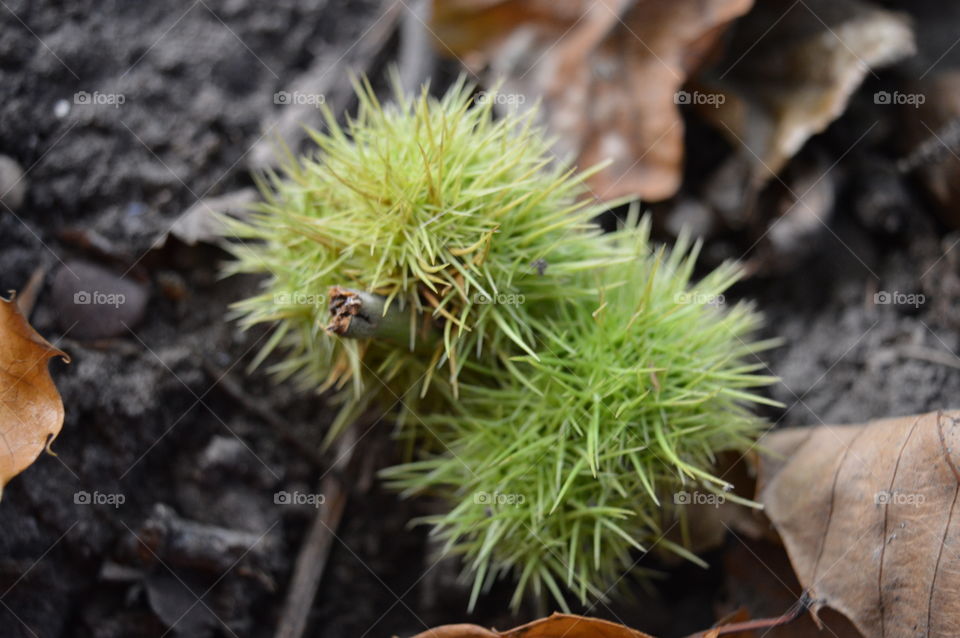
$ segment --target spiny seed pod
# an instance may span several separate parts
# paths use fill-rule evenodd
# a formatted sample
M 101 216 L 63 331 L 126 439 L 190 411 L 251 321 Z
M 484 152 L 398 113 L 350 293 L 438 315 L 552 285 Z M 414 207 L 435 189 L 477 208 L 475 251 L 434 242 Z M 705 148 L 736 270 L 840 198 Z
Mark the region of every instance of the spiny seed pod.
M 227 273 L 266 273 L 262 293 L 234 305 L 244 327 L 263 322 L 279 324 L 256 364 L 279 345 L 287 352 L 273 370 L 283 376 L 296 375 L 305 387 L 340 388 L 352 381 L 353 391 L 340 394 L 345 407 L 332 431 L 334 435 L 378 395 L 390 404 L 401 403 L 401 421 L 433 382 L 441 397 L 456 397 L 457 381 L 468 357 L 480 358 L 489 366 L 519 351 L 535 357 L 530 315 L 536 307 L 573 294 L 572 276 L 605 260 L 592 243 L 599 230 L 588 222 L 601 211 L 582 197 L 588 172 L 578 174 L 555 159 L 530 114 L 493 118 L 491 98 L 474 105 L 470 88 L 461 80 L 438 101 L 424 92 L 414 101 L 397 92 L 395 103 L 382 106 L 367 83 L 357 86 L 360 113 L 343 128 L 325 108 L 327 132 L 311 134 L 318 151 L 315 157 L 288 159 L 283 175 L 271 175 L 263 188 L 267 201 L 250 220 L 228 222 L 240 242 L 231 245 L 235 258 Z M 524 304 L 500 303 L 523 294 Z M 362 307 L 377 296 L 376 309 Z M 339 337 L 379 337 L 360 341 Z M 329 309 L 335 320 L 327 325 Z
M 750 342 L 750 335 L 759 325 L 759 316 L 744 304 L 722 309 L 724 291 L 740 277 L 738 268 L 725 264 L 694 285 L 689 283 L 699 245 L 690 248 L 682 237 L 671 253 L 649 250 L 647 226 L 628 228 L 594 241 L 606 254 L 629 253 L 628 265 L 606 266 L 584 274 L 576 285 L 597 290 L 594 298 L 561 304 L 539 324 L 537 357 L 518 356 L 514 376 L 481 375 L 484 384 L 464 383 L 455 413 L 427 417 L 428 426 L 442 432 L 448 448 L 444 453 L 385 471 L 394 486 L 411 494 L 439 494 L 449 500 L 449 512 L 427 519 L 449 552 L 463 555 L 466 568 L 474 574 L 473 605 L 479 592 L 508 572 L 516 578 L 515 606 L 528 588 L 539 594 L 549 591 L 565 607 L 561 583 L 582 599 L 602 597 L 635 565 L 636 553 L 656 545 L 696 560 L 687 550 L 665 538 L 663 522 L 681 514 L 684 490 L 725 495 L 726 482 L 710 474 L 719 450 L 742 450 L 752 443 L 765 424 L 746 409 L 750 403 L 772 403 L 749 390 L 776 380 L 756 373 L 763 365 L 754 355 L 774 342 Z
M 603 596 L 633 562 L 634 551 L 656 543 L 696 561 L 686 549 L 665 539 L 663 522 L 682 515 L 681 489 L 722 493 L 726 483 L 712 473 L 717 452 L 745 448 L 753 442 L 764 424 L 749 413 L 751 404 L 770 402 L 750 389 L 772 382 L 753 356 L 771 343 L 749 341 L 760 320 L 749 306 L 716 303 L 740 274 L 734 265 L 724 265 L 695 284 L 690 282 L 698 248 L 682 238 L 671 253 L 649 247 L 649 226 L 632 214 L 622 229 L 604 236 L 590 221 L 600 210 L 583 197 L 587 172 L 576 174 L 550 154 L 550 146 L 532 124 L 535 112 L 493 118 L 492 99 L 474 105 L 470 88 L 460 81 L 439 100 L 424 92 L 413 101 L 398 93 L 393 104 L 381 105 L 367 83 L 357 87 L 360 113 L 342 129 L 327 110 L 327 133 L 313 133 L 317 155 L 299 160 L 290 157 L 283 175 L 270 175 L 263 187 L 267 201 L 250 220 L 229 222 L 240 241 L 231 247 L 236 257 L 228 272 L 266 274 L 261 293 L 234 306 L 243 324 L 276 323 L 278 327 L 257 362 L 279 346 L 286 354 L 273 369 L 312 388 L 340 388 L 341 411 L 330 431 L 332 438 L 374 399 L 399 406 L 396 419 L 424 427 L 408 428 L 421 458 L 384 472 L 393 485 L 406 493 L 440 495 L 450 511 L 428 519 L 450 553 L 462 554 L 475 583 L 471 603 L 499 577 L 512 573 L 517 582 L 514 604 L 528 591 L 551 594 L 565 607 L 563 585 L 583 599 Z

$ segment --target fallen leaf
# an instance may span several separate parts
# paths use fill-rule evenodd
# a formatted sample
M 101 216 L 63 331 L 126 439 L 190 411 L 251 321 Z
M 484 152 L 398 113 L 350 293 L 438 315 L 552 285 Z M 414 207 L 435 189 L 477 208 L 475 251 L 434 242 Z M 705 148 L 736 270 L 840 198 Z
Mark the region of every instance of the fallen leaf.
M 504 632 L 490 630 L 474 624 L 456 624 L 440 626 L 418 634 L 412 638 L 654 638 L 649 635 L 616 623 L 599 619 L 574 615 L 555 613 L 548 617 L 537 620 Z M 713 628 L 691 634 L 688 638 L 748 638 L 755 629 L 767 632 L 784 624 L 792 622 L 798 616 L 796 612 L 778 618 L 749 620 L 745 610 L 727 617 Z
M 685 101 L 678 92 L 690 73 L 710 55 L 728 23 L 748 10 L 754 0 L 664 0 L 637 2 L 630 0 L 582 0 L 578 2 L 553 2 L 546 0 L 434 0 L 433 26 L 440 52 L 456 56 L 475 73 L 486 68 L 493 79 L 504 80 L 496 106 L 528 108 L 542 97 L 542 116 L 550 133 L 557 138 L 556 152 L 562 157 L 576 158 L 582 168 L 610 159 L 612 163 L 587 181 L 596 196 L 606 201 L 628 195 L 657 201 L 674 195 L 682 178 L 684 126 L 677 105 Z
M 22 315 L 13 299 L 7 300 L 0 297 L 0 438 L 3 448 L 0 458 L 0 493 L 9 480 L 29 466 L 59 433 L 64 419 L 64 407 L 60 396 L 49 373 L 47 361 L 57 355 L 69 363 L 69 357 L 39 335 Z
M 631 629 L 619 624 L 599 619 L 567 614 L 555 613 L 548 617 L 534 621 L 504 632 L 499 632 L 470 624 L 458 624 L 441 626 L 418 634 L 413 638 L 569 638 L 653 638 L 647 634 Z
M 822 608 L 832 608 L 849 618 L 866 637 L 924 636 L 930 638 L 960 635 L 960 572 L 957 568 L 960 546 L 960 472 L 960 410 L 880 420 L 860 425 L 778 429 L 762 439 L 760 445 L 768 453 L 760 459 L 758 498 L 783 541 L 799 581 L 813 599 L 811 610 L 815 618 Z
M 761 3 L 731 29 L 731 40 L 724 58 L 699 80 L 710 92 L 721 94 L 724 99 L 695 103 L 702 115 L 712 122 L 751 163 L 754 187 L 759 186 L 778 173 L 811 136 L 822 131 L 846 109 L 849 98 L 873 68 L 895 62 L 915 52 L 914 38 L 907 17 L 858 0 L 773 0 Z
M 803 592 L 793 573 L 789 560 L 783 547 L 768 540 L 734 534 L 735 541 L 723 555 L 723 570 L 729 606 L 744 608 L 748 611 L 748 618 L 775 617 L 795 608 L 802 597 Z M 794 621 L 749 634 L 753 638 L 805 638 L 817 635 L 817 627 L 811 615 L 804 612 Z M 827 608 L 819 613 L 819 619 L 825 627 L 821 630 L 824 638 L 863 638 L 847 618 Z
M 172 235 L 191 247 L 199 242 L 214 242 L 219 240 L 228 232 L 220 216 L 242 218 L 248 214 L 251 206 L 259 196 L 254 188 L 245 188 L 219 196 L 206 198 L 196 202 L 176 220 L 160 244 L 165 243 L 167 236 Z

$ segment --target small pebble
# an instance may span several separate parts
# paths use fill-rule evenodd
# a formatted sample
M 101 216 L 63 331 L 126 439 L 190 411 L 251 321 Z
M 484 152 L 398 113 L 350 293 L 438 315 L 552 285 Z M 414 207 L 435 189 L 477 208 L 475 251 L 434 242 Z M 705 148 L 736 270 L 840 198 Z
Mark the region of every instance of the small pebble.
M 0 155 L 0 200 L 5 208 L 15 211 L 21 207 L 25 199 L 27 190 L 27 181 L 19 164 L 11 158 L 5 155 Z
M 89 262 L 76 260 L 68 262 L 55 273 L 52 287 L 53 298 L 60 326 L 70 338 L 89 340 L 129 335 L 126 325 L 133 330 L 143 318 L 148 300 L 147 288 L 128 277 L 122 278 L 110 270 Z
M 138 217 L 150 211 L 149 208 L 144 202 L 134 201 L 128 203 L 124 208 L 124 214 L 128 217 Z
M 245 446 L 238 438 L 231 436 L 222 436 L 218 435 L 211 438 L 200 456 L 197 465 L 198 475 L 219 468 L 231 469 L 244 466 L 248 459 L 249 453 Z
M 62 119 L 68 115 L 70 111 L 70 103 L 65 99 L 60 99 L 55 103 L 54 108 L 54 114 L 57 119 Z

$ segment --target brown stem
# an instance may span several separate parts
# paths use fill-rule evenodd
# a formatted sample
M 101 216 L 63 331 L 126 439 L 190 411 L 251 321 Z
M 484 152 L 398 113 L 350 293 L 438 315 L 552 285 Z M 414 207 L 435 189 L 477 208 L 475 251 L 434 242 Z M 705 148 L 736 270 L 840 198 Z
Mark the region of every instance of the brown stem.
M 786 613 L 778 617 L 732 623 L 690 635 L 686 638 L 711 638 L 743 632 L 771 628 L 788 624 L 799 618 L 802 613 L 810 608 L 814 601 L 805 590 L 795 605 Z
M 301 638 L 306 630 L 309 616 L 347 501 L 350 484 L 343 475 L 351 464 L 357 442 L 355 434 L 351 429 L 340 438 L 337 459 L 321 480 L 320 489 L 325 498 L 324 504 L 318 509 L 317 513 L 298 554 L 276 632 L 274 638 Z
M 380 295 L 336 286 L 332 286 L 328 293 L 331 319 L 326 329 L 329 333 L 346 338 L 365 339 L 374 338 L 387 339 L 405 345 L 410 342 L 410 319 L 408 314 L 399 309 L 398 303 L 386 307 L 386 298 Z

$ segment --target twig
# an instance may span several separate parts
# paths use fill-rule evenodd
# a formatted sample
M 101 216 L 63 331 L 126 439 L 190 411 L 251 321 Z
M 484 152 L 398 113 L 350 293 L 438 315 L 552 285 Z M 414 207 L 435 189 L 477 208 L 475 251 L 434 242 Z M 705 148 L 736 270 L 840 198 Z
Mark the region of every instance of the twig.
M 330 321 L 326 328 L 327 333 L 345 338 L 386 340 L 421 353 L 432 352 L 442 336 L 440 332 L 428 311 L 414 317 L 406 310 L 401 310 L 396 300 L 387 307 L 387 299 L 380 295 L 337 286 L 333 286 L 328 291 Z
M 797 602 L 787 613 L 777 617 L 732 623 L 692 634 L 686 638 L 717 638 L 721 636 L 762 629 L 767 629 L 788 624 L 799 618 L 801 614 L 809 609 L 814 601 L 805 590 Z
M 334 537 L 342 517 L 348 493 L 340 474 L 350 464 L 356 444 L 355 433 L 351 428 L 340 437 L 336 460 L 321 483 L 320 489 L 325 498 L 324 505 L 319 509 L 297 557 L 288 592 L 274 638 L 301 638 L 305 630 L 309 613 L 325 568 Z
M 357 339 L 378 338 L 385 338 L 404 344 L 409 341 L 409 320 L 395 303 L 386 307 L 387 300 L 383 296 L 333 285 L 328 291 L 329 305 L 331 318 L 326 331 L 338 336 Z
M 430 0 L 412 0 L 404 13 L 400 27 L 400 45 L 398 55 L 398 64 L 402 88 L 405 95 L 415 95 L 426 79 L 430 77 L 434 63 L 434 52 L 426 24 L 430 21 L 431 5 Z
M 900 347 L 899 350 L 902 355 L 906 357 L 925 361 L 954 368 L 960 368 L 960 359 L 951 353 L 915 344 L 908 344 Z

